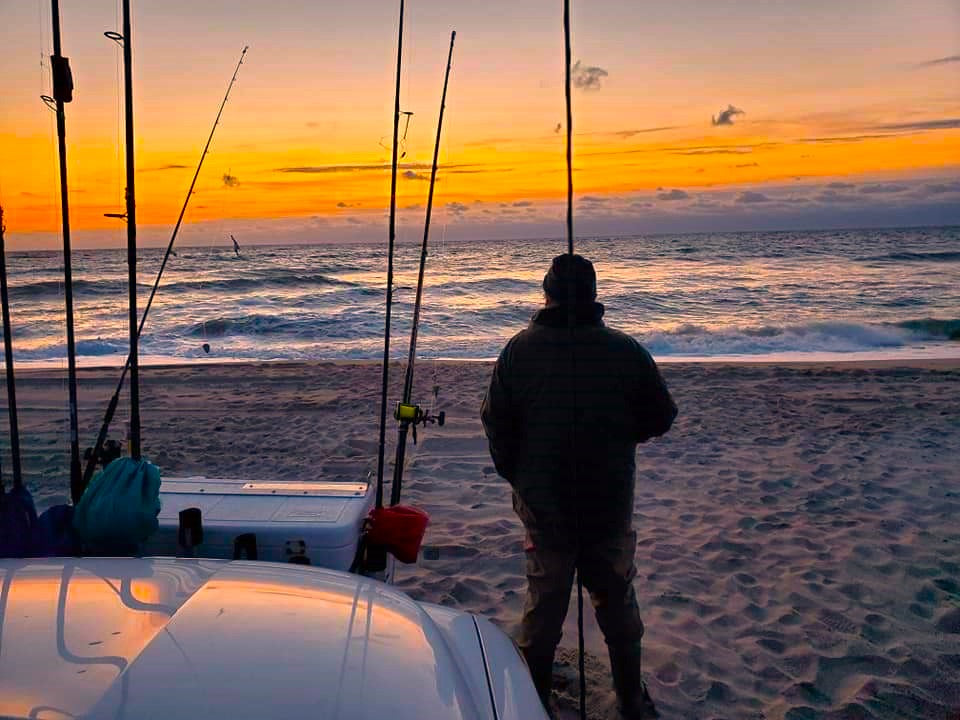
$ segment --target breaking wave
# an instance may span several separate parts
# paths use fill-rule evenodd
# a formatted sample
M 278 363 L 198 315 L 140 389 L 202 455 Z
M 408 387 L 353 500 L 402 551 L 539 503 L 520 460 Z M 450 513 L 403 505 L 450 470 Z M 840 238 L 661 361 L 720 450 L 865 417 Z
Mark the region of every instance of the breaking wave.
M 268 288 L 285 288 L 289 287 L 298 288 L 324 286 L 355 287 L 356 283 L 337 279 L 326 274 L 310 273 L 305 274 L 289 273 L 278 273 L 273 275 L 266 275 L 258 277 L 240 277 L 216 280 L 197 279 L 173 282 L 162 286 L 163 292 L 206 291 L 224 291 L 229 292 L 253 290 Z
M 960 251 L 920 252 L 910 252 L 904 251 L 860 258 L 861 261 L 868 262 L 880 262 L 884 261 L 899 262 L 960 262 Z
M 254 313 L 245 315 L 218 317 L 181 328 L 180 332 L 175 334 L 197 338 L 218 338 L 238 336 L 254 337 L 259 336 L 287 336 L 298 340 L 349 337 L 356 335 L 358 329 L 355 323 L 342 321 L 332 317 L 323 317 L 312 315 L 293 317 L 260 313 Z
M 654 355 L 672 356 L 763 355 L 793 352 L 827 352 L 836 353 L 873 351 L 913 346 L 925 342 L 960 341 L 960 320 L 941 320 L 929 318 L 895 323 L 865 324 L 846 322 L 819 322 L 782 326 L 763 326 L 714 329 L 696 324 L 683 324 L 671 329 L 644 334 L 642 340 Z

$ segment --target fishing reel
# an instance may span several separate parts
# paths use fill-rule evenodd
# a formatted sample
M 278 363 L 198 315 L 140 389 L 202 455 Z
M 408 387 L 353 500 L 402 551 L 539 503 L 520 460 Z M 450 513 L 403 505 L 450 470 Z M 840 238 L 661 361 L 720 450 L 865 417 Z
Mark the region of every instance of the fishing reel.
M 95 459 L 95 463 L 105 468 L 108 464 L 122 455 L 123 449 L 122 445 L 119 441 L 107 439 L 103 444 L 98 455 Z M 84 461 L 89 462 L 94 453 L 94 448 L 88 447 L 84 453 Z
M 429 409 L 425 410 L 415 404 L 407 404 L 402 402 L 397 404 L 394 414 L 395 419 L 400 423 L 411 428 L 413 443 L 417 444 L 417 426 L 422 425 L 425 427 L 430 424 L 435 424 L 439 427 L 443 427 L 445 423 L 445 412 L 441 411 L 435 415 L 431 413 Z

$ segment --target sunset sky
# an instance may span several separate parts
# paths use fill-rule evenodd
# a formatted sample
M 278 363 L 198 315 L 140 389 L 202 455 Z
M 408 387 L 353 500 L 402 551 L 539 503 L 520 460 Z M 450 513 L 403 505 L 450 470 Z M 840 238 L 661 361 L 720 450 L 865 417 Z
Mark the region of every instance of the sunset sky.
M 582 234 L 960 223 L 960 7 L 955 0 L 643 1 L 583 0 L 573 3 L 573 57 L 580 62 L 574 108 L 577 227 Z M 133 0 L 138 210 L 145 245 L 166 240 L 241 48 L 251 46 L 194 195 L 181 243 L 220 242 L 230 231 L 246 242 L 330 242 L 385 238 L 398 4 L 392 0 L 231 2 L 224 0 Z M 458 2 L 408 0 L 401 107 L 412 112 L 400 182 L 401 228 L 410 233 L 421 227 L 449 31 L 458 30 L 434 217 L 450 238 L 535 237 L 561 234 L 564 196 L 561 2 L 557 0 Z M 50 9 L 47 0 L 1 0 L 0 5 L 0 191 L 11 247 L 54 247 L 60 242 L 55 117 L 38 98 L 49 93 Z M 70 202 L 78 247 L 122 244 L 123 229 L 102 214 L 122 210 L 123 166 L 120 50 L 102 34 L 121 26 L 116 0 L 62 0 L 63 53 L 70 57 L 76 84 L 75 101 L 67 107 Z

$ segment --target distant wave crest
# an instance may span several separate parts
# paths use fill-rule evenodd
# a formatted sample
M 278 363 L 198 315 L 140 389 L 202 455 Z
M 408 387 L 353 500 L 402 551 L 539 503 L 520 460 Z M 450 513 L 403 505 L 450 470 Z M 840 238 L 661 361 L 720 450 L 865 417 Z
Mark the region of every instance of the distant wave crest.
M 686 324 L 667 330 L 646 334 L 642 339 L 653 354 L 669 356 L 757 355 L 790 352 L 859 352 L 897 348 L 924 342 L 960 341 L 960 320 L 941 320 L 929 318 L 887 324 L 865 324 L 845 322 L 816 322 L 786 326 L 765 326 L 713 329 L 700 325 Z
M 339 279 L 321 273 L 277 273 L 258 277 L 239 277 L 217 280 L 210 280 L 198 279 L 173 282 L 163 286 L 162 291 L 167 292 L 177 292 L 202 290 L 211 291 L 219 290 L 224 291 L 238 291 L 253 290 L 271 287 L 292 287 L 296 288 L 312 286 L 335 286 L 351 287 L 357 284 Z
M 11 297 L 21 299 L 25 298 L 38 299 L 46 297 L 58 297 L 63 295 L 64 289 L 64 284 L 62 280 L 43 280 L 30 283 L 11 286 L 9 290 Z M 72 284 L 75 295 L 89 294 L 100 295 L 115 293 L 120 297 L 124 294 L 128 285 L 124 282 L 109 280 L 94 281 L 79 279 L 75 279 Z
M 237 277 L 222 279 L 207 279 L 199 278 L 170 282 L 161 286 L 162 294 L 204 291 L 238 292 L 253 291 L 265 288 L 301 288 L 322 286 L 341 287 L 357 287 L 356 283 L 338 279 L 323 273 L 300 273 L 281 272 L 255 277 Z M 86 295 L 101 296 L 116 295 L 119 303 L 126 300 L 127 282 L 118 280 L 94 280 L 76 279 L 73 283 L 74 294 L 79 297 Z M 13 286 L 9 290 L 12 297 L 20 299 L 32 299 L 55 298 L 63 295 L 63 280 L 41 280 Z M 137 292 L 148 293 L 153 286 L 140 282 Z
M 173 333 L 198 338 L 217 338 L 242 336 L 252 338 L 259 336 L 284 336 L 293 340 L 313 340 L 356 336 L 361 329 L 357 323 L 344 323 L 332 317 L 319 317 L 315 315 L 307 315 L 294 317 L 262 313 L 252 313 L 243 315 L 217 317 L 182 328 L 182 333 Z
M 860 260 L 866 262 L 881 262 L 885 261 L 896 262 L 960 262 L 960 251 L 915 252 L 902 251 L 873 256 L 862 257 Z

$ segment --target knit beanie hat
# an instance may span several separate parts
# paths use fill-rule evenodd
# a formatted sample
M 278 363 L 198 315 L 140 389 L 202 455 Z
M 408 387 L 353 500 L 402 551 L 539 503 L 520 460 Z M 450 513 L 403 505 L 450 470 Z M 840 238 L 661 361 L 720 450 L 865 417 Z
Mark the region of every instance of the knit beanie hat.
M 577 304 L 595 301 L 597 295 L 596 282 L 596 276 L 592 262 L 579 255 L 562 254 L 554 258 L 550 268 L 543 280 L 543 289 L 550 299 L 558 303 L 568 303 L 570 295 L 569 282 L 573 281 L 575 301 Z

